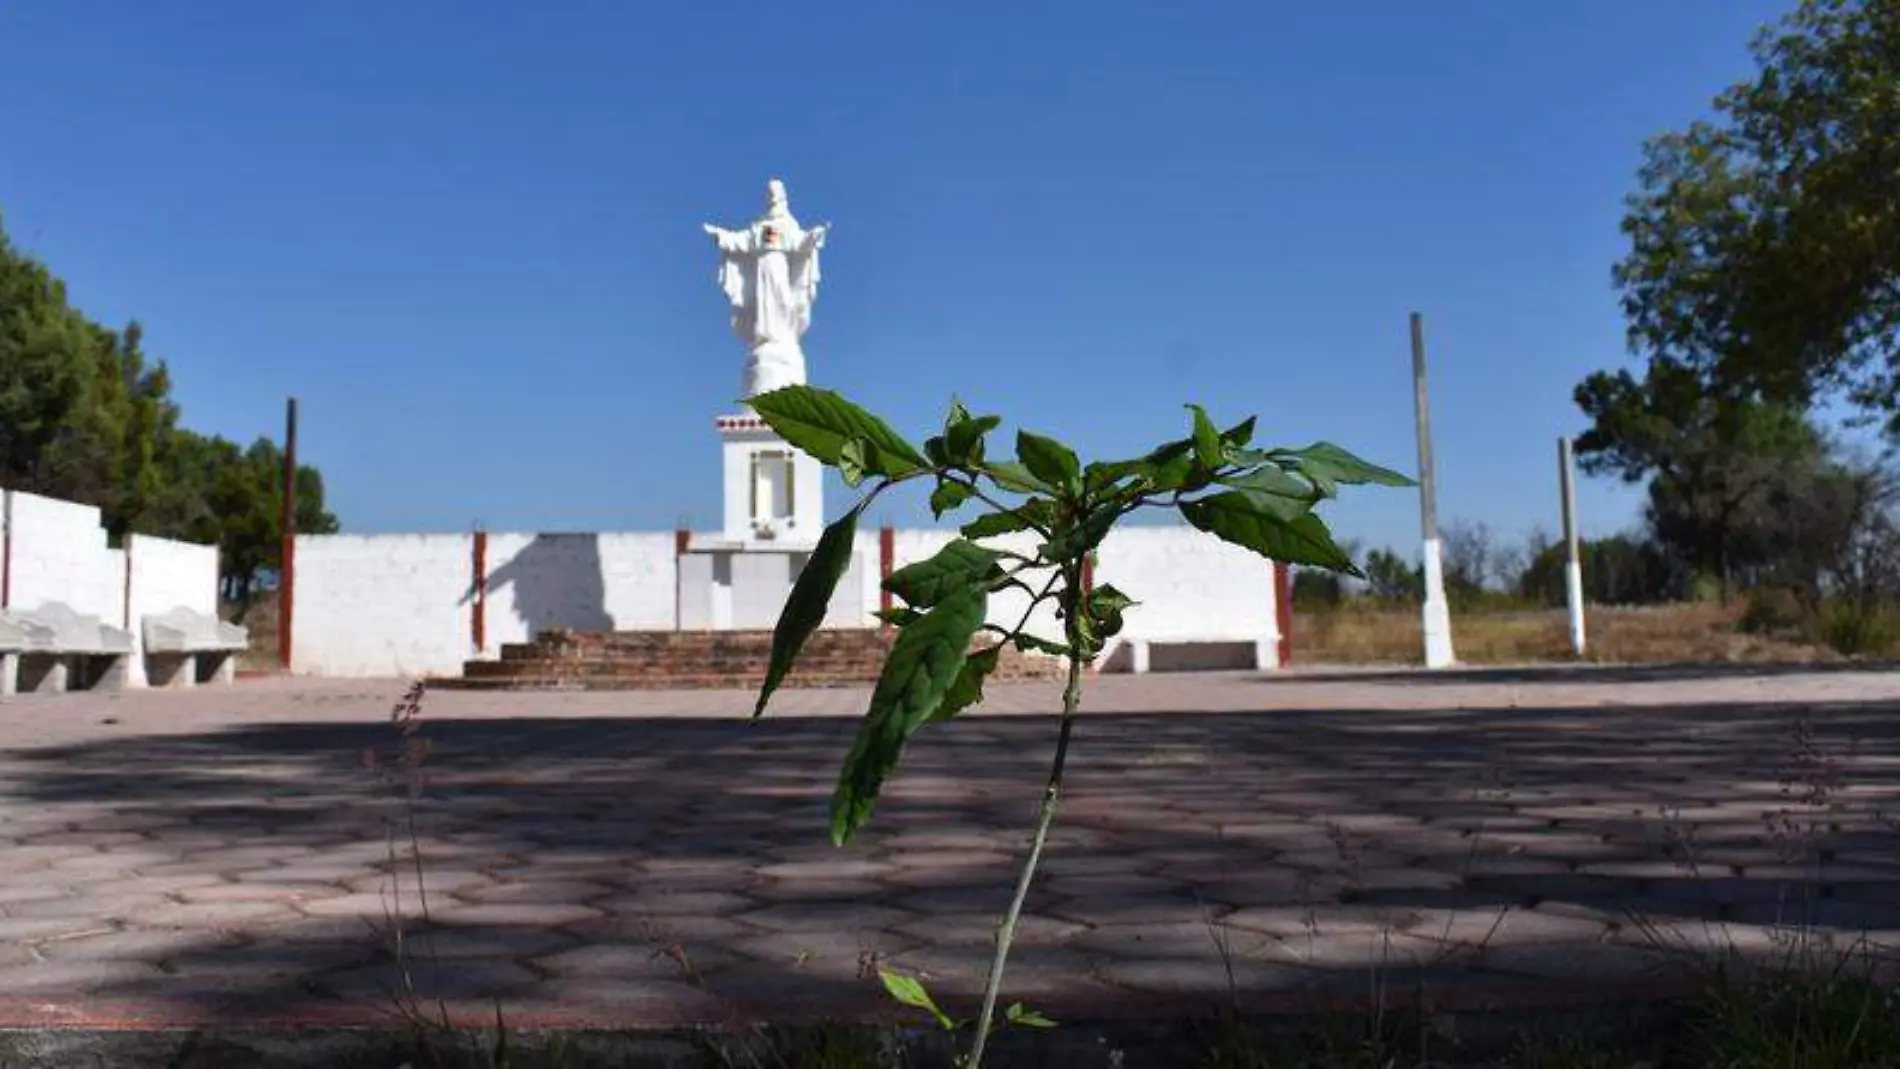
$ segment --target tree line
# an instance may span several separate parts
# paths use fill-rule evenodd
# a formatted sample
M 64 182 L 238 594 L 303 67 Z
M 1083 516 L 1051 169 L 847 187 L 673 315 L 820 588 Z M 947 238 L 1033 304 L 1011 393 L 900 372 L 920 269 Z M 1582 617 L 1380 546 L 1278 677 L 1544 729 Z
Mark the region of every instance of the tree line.
M 279 445 L 262 436 L 248 446 L 180 426 L 168 365 L 145 352 L 143 332 L 136 320 L 115 331 L 92 321 L 70 303 L 65 284 L 42 263 L 16 248 L 0 226 L 0 486 L 97 506 L 113 540 L 131 532 L 217 545 L 226 600 L 243 604 L 272 579 L 281 563 L 283 456 Z M 299 464 L 295 481 L 297 530 L 307 533 L 331 533 L 338 522 L 325 506 L 323 480 L 316 468 Z
M 1753 76 L 1718 93 L 1707 117 L 1649 140 L 1621 225 L 1629 246 L 1611 274 L 1626 320 L 1630 362 L 1589 375 L 1573 392 L 1586 425 L 1575 441 L 1580 466 L 1588 473 L 1646 487 L 1645 509 L 1635 530 L 1583 546 L 1585 582 L 1593 602 L 1624 603 L 1775 593 L 1811 620 L 1833 613 L 1855 619 L 1900 619 L 1900 538 L 1893 447 L 1900 442 L 1900 135 L 1900 3 L 1895 0 L 1802 0 L 1786 18 L 1762 31 L 1752 44 Z M 1504 593 L 1549 604 L 1562 600 L 1562 547 L 1535 543 L 1517 552 L 1521 568 L 1475 576 L 1475 527 L 1445 537 L 1447 585 L 1453 603 Z M 1419 573 L 1411 560 L 1381 549 L 1363 560 L 1372 597 L 1412 597 Z M 1847 439 L 1856 427 L 1879 427 L 1878 441 L 1855 449 Z M 1335 595 L 1318 577 L 1305 577 L 1308 603 Z

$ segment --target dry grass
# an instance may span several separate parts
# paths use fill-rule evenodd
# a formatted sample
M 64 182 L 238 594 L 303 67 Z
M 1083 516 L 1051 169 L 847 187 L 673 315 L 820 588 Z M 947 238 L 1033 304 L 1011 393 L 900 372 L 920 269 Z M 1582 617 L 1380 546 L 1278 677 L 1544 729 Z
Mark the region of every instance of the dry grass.
M 1743 607 L 1738 601 L 1728 606 L 1700 603 L 1624 608 L 1591 608 L 1586 612 L 1587 661 L 1603 663 L 1715 663 L 1836 661 L 1841 657 L 1824 648 L 1782 637 L 1744 634 L 1736 626 Z M 1295 612 L 1293 641 L 1295 664 L 1413 664 L 1422 660 L 1422 627 L 1418 608 L 1348 605 L 1332 610 Z M 1452 636 L 1458 660 L 1471 664 L 1515 664 L 1572 661 L 1566 614 L 1561 610 L 1453 612 Z
M 258 596 L 246 610 L 241 612 L 234 605 L 228 604 L 222 607 L 222 615 L 227 621 L 244 625 L 248 629 L 249 647 L 240 657 L 239 668 L 246 670 L 274 671 L 280 668 L 278 652 L 278 598 L 275 591 L 266 591 Z

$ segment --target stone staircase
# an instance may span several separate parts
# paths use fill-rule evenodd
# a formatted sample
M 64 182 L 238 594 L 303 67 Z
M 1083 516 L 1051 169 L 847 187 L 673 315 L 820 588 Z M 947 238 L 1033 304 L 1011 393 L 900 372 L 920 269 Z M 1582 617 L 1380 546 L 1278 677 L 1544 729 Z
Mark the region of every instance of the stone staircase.
M 756 689 L 762 684 L 770 656 L 772 634 L 768 631 L 589 632 L 555 630 L 539 633 L 531 642 L 503 644 L 499 659 L 466 661 L 461 677 L 432 679 L 429 686 L 446 689 L 516 690 Z M 869 629 L 820 630 L 808 640 L 785 686 L 797 688 L 867 686 L 875 682 L 895 632 Z M 1053 659 L 1025 656 L 1012 649 L 1006 650 L 992 679 L 1056 678 L 1061 668 Z

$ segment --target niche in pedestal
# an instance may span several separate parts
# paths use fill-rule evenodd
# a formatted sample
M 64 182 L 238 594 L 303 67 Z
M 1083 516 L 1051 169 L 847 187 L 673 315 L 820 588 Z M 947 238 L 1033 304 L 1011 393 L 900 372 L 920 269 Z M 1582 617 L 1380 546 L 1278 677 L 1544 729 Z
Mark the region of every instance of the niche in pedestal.
M 727 543 L 814 546 L 823 529 L 823 470 L 816 460 L 789 445 L 754 414 L 721 417 L 717 422 L 724 455 L 724 518 L 722 537 Z

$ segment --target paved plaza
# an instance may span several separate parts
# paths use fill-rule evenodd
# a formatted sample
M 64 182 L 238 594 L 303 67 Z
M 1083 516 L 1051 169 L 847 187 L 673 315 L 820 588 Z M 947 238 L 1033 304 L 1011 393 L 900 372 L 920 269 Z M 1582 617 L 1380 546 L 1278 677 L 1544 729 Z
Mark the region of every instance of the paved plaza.
M 0 705 L 0 1025 L 387 1020 L 402 989 L 491 1021 L 497 1001 L 513 1019 L 642 1025 L 869 1015 L 888 1006 L 871 973 L 879 965 L 914 971 L 953 1001 L 976 992 L 1054 742 L 1051 685 L 996 686 L 979 716 L 922 731 L 868 829 L 844 850 L 828 845 L 826 803 L 866 693 L 846 690 L 783 693 L 765 722 L 746 721 L 751 694 L 427 694 L 409 754 L 422 763 L 412 802 L 390 713 L 403 683 L 265 681 L 187 692 L 21 697 Z M 1786 921 L 1826 936 L 1900 940 L 1900 854 L 1886 808 L 1900 801 L 1899 674 L 1733 668 L 1113 677 L 1092 680 L 1072 756 L 1070 790 L 1013 959 L 1009 994 L 1057 1014 L 1283 1003 L 1389 985 L 1529 998 L 1667 983 L 1675 964 L 1657 943 L 1768 952 Z M 415 894 L 411 817 L 427 894 Z

